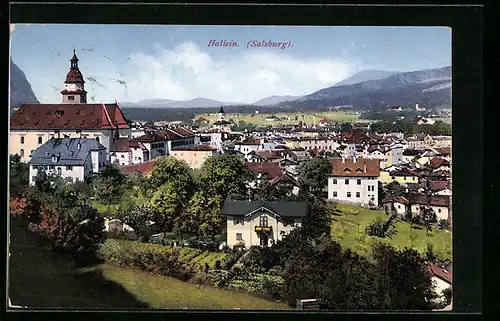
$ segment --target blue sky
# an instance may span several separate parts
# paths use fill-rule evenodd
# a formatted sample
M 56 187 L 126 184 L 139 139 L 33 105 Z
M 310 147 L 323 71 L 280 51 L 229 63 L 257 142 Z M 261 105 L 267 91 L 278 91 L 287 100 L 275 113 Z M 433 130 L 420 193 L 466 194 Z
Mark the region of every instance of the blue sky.
M 201 97 L 228 102 L 253 102 L 270 95 L 303 95 L 330 86 L 356 72 L 373 69 L 393 71 L 410 71 L 451 66 L 451 29 L 444 27 L 295 27 L 278 26 L 270 27 L 242 26 L 155 26 L 133 25 L 17 25 L 11 25 L 11 58 L 25 73 L 33 88 L 35 94 L 42 103 L 58 103 L 65 76 L 69 69 L 69 60 L 75 47 L 81 70 L 85 78 L 89 102 L 137 101 L 144 99 L 162 99 L 185 100 Z M 247 42 L 254 41 L 290 42 L 292 46 L 283 49 L 275 48 L 247 47 Z M 240 47 L 207 47 L 210 40 L 236 41 Z

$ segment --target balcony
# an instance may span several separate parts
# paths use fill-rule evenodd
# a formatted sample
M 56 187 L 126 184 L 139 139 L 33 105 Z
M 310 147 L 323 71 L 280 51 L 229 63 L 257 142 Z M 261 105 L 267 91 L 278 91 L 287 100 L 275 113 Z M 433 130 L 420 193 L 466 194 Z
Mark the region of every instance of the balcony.
M 272 231 L 272 227 L 270 226 L 255 226 L 255 232 L 260 233 L 271 233 Z

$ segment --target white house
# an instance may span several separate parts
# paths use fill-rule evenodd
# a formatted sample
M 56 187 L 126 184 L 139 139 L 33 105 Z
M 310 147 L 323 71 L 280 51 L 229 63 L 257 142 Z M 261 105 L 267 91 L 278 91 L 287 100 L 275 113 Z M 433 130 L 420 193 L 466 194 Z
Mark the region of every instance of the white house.
M 365 206 L 371 204 L 378 207 L 378 178 L 380 174 L 380 167 L 378 159 L 359 159 L 353 158 L 349 159 L 343 158 L 331 158 L 332 168 L 332 173 L 328 180 L 328 199 L 334 201 L 363 205 Z
M 235 145 L 234 149 L 242 153 L 247 157 L 251 152 L 258 150 L 261 148 L 261 139 L 250 138 L 244 140 L 240 142 L 235 143 Z
M 29 163 L 30 167 L 29 172 L 29 184 L 34 185 L 38 172 L 43 170 L 45 173 L 59 175 L 67 182 L 83 181 L 92 173 L 98 173 L 108 163 L 107 158 L 106 147 L 99 143 L 94 139 L 88 139 L 68 138 L 66 139 L 51 139 L 33 152 L 32 157 Z
M 308 206 L 306 202 L 297 202 L 275 201 L 266 202 L 264 201 L 240 201 L 226 200 L 223 209 L 223 215 L 226 216 L 227 224 L 227 245 L 232 248 L 238 246 L 248 248 L 252 246 L 259 246 L 266 247 L 275 243 L 280 240 L 293 229 L 302 225 L 302 220 L 308 213 Z

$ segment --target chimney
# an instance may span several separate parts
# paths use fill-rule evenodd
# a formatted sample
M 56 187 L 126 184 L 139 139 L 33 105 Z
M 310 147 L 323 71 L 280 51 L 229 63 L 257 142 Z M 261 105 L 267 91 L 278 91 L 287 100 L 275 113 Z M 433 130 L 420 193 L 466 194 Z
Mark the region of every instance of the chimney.
M 419 104 L 417 102 L 416 106 L 416 110 L 420 109 L 419 108 Z
M 353 157 L 353 163 L 356 163 L 357 159 L 355 155 Z
M 345 163 L 345 156 L 342 156 L 342 163 Z
M 80 150 L 81 149 L 81 145 L 79 142 L 77 145 L 77 149 Z
M 367 172 L 367 168 L 366 161 L 364 163 L 364 172 Z

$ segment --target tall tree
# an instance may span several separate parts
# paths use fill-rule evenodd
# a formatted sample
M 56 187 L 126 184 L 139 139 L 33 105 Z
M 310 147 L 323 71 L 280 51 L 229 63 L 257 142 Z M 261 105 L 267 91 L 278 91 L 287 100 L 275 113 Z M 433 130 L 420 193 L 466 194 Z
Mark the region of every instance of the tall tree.
M 324 190 L 328 185 L 328 178 L 332 172 L 332 164 L 328 159 L 324 158 L 313 158 L 307 162 L 302 165 L 299 169 L 299 182 L 304 190 L 308 190 L 312 196 L 316 197 L 323 198 L 324 194 Z
M 384 302 L 389 303 L 383 307 L 394 310 L 430 310 L 435 308 L 434 300 L 436 295 L 429 271 L 424 258 L 414 249 L 406 249 L 398 251 L 389 245 L 385 244 L 376 244 L 373 249 L 373 257 L 375 261 L 379 277 L 379 298 L 385 298 Z
M 180 216 L 186 203 L 185 191 L 179 190 L 174 182 L 169 182 L 161 186 L 153 196 L 151 200 L 151 206 L 156 215 L 157 219 L 156 220 L 159 225 L 163 227 L 163 231 L 165 232 L 172 230 L 174 222 L 178 216 Z
M 210 195 L 217 195 L 221 197 L 222 203 L 230 194 L 245 195 L 248 193 L 248 182 L 254 179 L 253 173 L 249 171 L 245 164 L 238 156 L 224 154 L 210 157 L 203 164 L 201 169 L 200 178 L 201 188 Z
M 20 196 L 25 190 L 29 183 L 29 165 L 20 161 L 20 156 L 16 154 L 10 156 L 10 171 L 9 175 L 10 195 L 13 196 Z
M 126 178 L 125 174 L 121 172 L 119 168 L 115 165 L 109 165 L 102 171 L 100 175 L 95 181 L 95 188 L 97 200 L 103 204 L 108 206 L 108 210 L 111 205 L 118 204 L 127 188 L 126 183 Z

